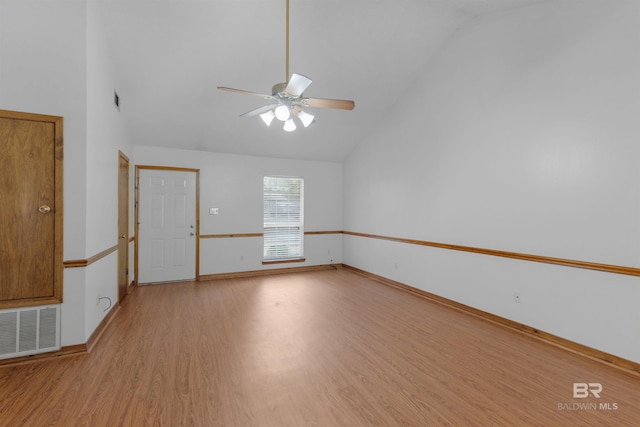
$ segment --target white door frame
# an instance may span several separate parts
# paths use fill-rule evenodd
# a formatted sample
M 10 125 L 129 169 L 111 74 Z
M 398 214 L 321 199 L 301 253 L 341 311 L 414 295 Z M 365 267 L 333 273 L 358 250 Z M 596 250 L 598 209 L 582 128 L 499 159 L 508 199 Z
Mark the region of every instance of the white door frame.
M 200 232 L 199 226 L 200 222 L 199 179 L 199 169 L 162 166 L 142 165 L 135 165 L 135 209 L 134 258 L 134 276 L 136 285 L 139 285 L 139 226 L 140 182 L 140 170 L 146 169 L 149 170 L 163 170 L 168 171 L 191 172 L 195 173 L 196 186 L 195 191 L 195 213 L 196 217 L 195 232 L 195 280 L 200 281 L 199 264 L 200 244 L 199 240 Z

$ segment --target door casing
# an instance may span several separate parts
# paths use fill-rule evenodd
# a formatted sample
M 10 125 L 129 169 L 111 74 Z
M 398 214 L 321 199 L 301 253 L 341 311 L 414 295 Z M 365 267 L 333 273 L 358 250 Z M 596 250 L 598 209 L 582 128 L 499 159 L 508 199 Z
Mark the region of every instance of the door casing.
M 199 240 L 200 232 L 200 208 L 199 185 L 199 169 L 161 166 L 147 165 L 135 165 L 135 199 L 134 203 L 135 207 L 134 218 L 135 225 L 134 244 L 134 279 L 136 284 L 139 284 L 139 230 L 140 218 L 139 214 L 140 204 L 140 171 L 145 169 L 150 170 L 157 170 L 191 172 L 195 173 L 195 213 L 196 217 L 195 226 L 195 281 L 200 280 L 199 266 L 200 250 L 200 244 Z
M 118 157 L 118 301 L 120 302 L 127 294 L 129 278 L 128 272 L 129 266 L 129 171 L 129 158 L 119 150 Z

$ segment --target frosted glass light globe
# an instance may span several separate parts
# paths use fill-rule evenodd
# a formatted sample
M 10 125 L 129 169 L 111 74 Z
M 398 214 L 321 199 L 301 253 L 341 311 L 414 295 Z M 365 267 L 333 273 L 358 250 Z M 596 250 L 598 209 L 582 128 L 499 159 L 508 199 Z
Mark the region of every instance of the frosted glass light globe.
M 296 126 L 293 120 L 291 119 L 289 119 L 285 121 L 283 128 L 285 131 L 290 132 L 294 131 L 296 128 Z
M 285 121 L 289 119 L 290 115 L 289 107 L 286 105 L 279 105 L 275 110 L 275 115 L 277 119 L 281 121 Z

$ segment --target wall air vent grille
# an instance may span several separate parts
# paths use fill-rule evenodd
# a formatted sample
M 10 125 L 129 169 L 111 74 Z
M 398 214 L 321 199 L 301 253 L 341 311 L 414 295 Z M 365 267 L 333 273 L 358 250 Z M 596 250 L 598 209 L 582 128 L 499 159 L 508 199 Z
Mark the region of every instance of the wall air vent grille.
M 3 359 L 59 350 L 60 346 L 59 306 L 30 307 L 20 309 L 4 310 L 0 311 L 0 359 Z

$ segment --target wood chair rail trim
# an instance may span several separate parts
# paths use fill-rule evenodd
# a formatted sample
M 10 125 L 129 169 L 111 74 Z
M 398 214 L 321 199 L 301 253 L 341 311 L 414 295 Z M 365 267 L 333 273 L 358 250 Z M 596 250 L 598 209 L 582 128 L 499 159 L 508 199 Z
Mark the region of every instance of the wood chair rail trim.
M 233 238 L 256 237 L 261 237 L 265 234 L 261 232 L 255 233 L 241 233 L 219 234 L 205 234 L 198 236 L 202 239 L 209 238 Z M 307 235 L 314 235 L 337 234 L 341 234 L 344 232 L 340 230 L 332 230 L 330 231 L 305 231 L 304 234 Z
M 634 276 L 640 276 L 640 268 L 605 264 L 543 256 L 513 252 L 458 245 L 419 240 L 363 233 L 348 231 L 344 231 L 343 234 L 359 237 L 377 239 L 409 244 L 453 250 L 514 259 L 572 267 L 602 271 L 610 273 Z
M 202 239 L 219 238 L 234 238 L 257 237 L 262 237 L 264 233 L 235 233 L 231 234 L 206 234 L 198 236 Z
M 65 268 L 69 268 L 86 267 L 98 261 L 103 258 L 104 258 L 112 253 L 117 251 L 119 245 L 115 245 L 110 247 L 87 259 L 68 260 L 63 263 Z
M 640 277 L 640 268 L 582 261 L 513 252 L 443 243 L 404 238 L 340 230 L 331 230 L 329 231 L 309 231 L 303 234 L 308 235 L 342 234 L 359 237 L 391 241 L 401 243 L 467 252 L 534 262 L 545 263 L 576 268 L 588 269 L 618 274 Z M 117 245 L 101 252 L 87 259 L 69 260 L 64 262 L 64 268 L 86 267 L 117 250 Z M 221 238 L 235 238 L 262 237 L 264 233 L 232 233 L 228 234 L 210 234 L 200 235 L 200 239 Z

